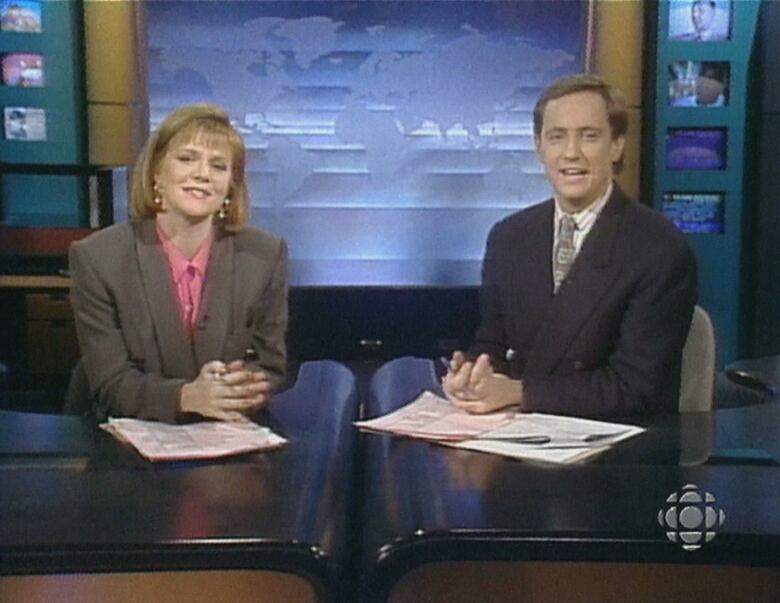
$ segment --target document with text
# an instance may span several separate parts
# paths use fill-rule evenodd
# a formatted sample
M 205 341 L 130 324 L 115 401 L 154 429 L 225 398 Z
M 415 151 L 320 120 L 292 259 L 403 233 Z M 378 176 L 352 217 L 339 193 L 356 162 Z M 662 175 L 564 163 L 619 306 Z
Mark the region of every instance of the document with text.
M 286 440 L 268 428 L 252 423 L 232 423 L 207 421 L 183 425 L 174 425 L 158 422 L 126 418 L 109 418 L 108 422 L 101 425 L 103 429 L 132 446 L 143 456 L 152 462 L 207 459 L 277 448 L 285 444 Z
M 515 413 L 496 413 L 485 415 L 473 415 L 452 405 L 449 401 L 426 390 L 410 403 L 384 416 L 369 420 L 359 421 L 353 423 L 362 430 L 388 433 L 396 435 L 430 440 L 459 441 L 475 437 L 508 424 Z
M 522 413 L 511 410 L 483 415 L 474 415 L 457 408 L 446 399 L 427 391 L 408 404 L 382 417 L 355 423 L 360 429 L 428 440 L 460 448 L 502 455 L 532 461 L 555 463 L 568 463 L 581 461 L 598 454 L 615 444 L 644 432 L 643 428 L 627 424 L 540 413 Z

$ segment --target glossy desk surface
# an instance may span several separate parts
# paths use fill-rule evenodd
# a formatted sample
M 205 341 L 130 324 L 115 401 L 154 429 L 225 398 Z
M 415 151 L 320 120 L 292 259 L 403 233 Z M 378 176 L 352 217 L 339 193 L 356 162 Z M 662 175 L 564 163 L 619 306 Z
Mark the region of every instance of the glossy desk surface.
M 780 388 L 780 355 L 771 356 L 740 360 L 730 363 L 725 369 L 727 376 L 737 382 L 758 389 L 763 389 L 773 393 L 779 393 L 777 388 Z
M 339 593 L 347 552 L 345 539 L 350 512 L 353 448 L 356 438 L 351 423 L 358 409 L 354 379 L 347 369 L 334 363 L 305 363 L 294 388 L 275 397 L 266 420 L 290 441 L 283 449 L 217 461 L 151 464 L 98 428 L 77 417 L 0 412 L 0 574 L 203 569 L 270 569 L 295 573 L 310 580 L 321 598 L 341 601 Z
M 364 441 L 366 469 L 364 524 L 364 589 L 372 599 L 383 600 L 395 582 L 410 571 L 431 562 L 496 560 L 557 561 L 616 561 L 780 567 L 780 402 L 723 411 L 651 418 L 636 423 L 646 425 L 648 431 L 581 465 L 547 466 L 381 435 L 366 435 Z M 669 541 L 657 517 L 669 494 L 679 491 L 688 483 L 714 495 L 716 507 L 724 510 L 726 519 L 714 539 L 697 551 L 687 551 Z M 406 358 L 395 368 L 381 370 L 370 389 L 366 416 L 374 417 L 411 400 L 423 388 L 436 388 L 436 378 L 429 362 Z

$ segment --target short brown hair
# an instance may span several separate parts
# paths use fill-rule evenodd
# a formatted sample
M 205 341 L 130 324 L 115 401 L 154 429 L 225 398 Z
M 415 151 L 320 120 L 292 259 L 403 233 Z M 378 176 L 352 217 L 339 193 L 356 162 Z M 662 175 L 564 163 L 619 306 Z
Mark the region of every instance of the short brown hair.
M 150 135 L 137 159 L 133 173 L 130 194 L 130 205 L 131 215 L 136 218 L 152 218 L 161 210 L 155 203 L 154 176 L 162 159 L 170 148 L 172 141 L 176 138 L 187 137 L 191 140 L 201 135 L 207 136 L 207 144 L 224 141 L 230 149 L 232 166 L 231 181 L 228 195 L 231 201 L 224 219 L 216 220 L 216 224 L 229 231 L 238 231 L 246 225 L 249 209 L 249 200 L 245 176 L 246 153 L 242 138 L 231 124 L 227 113 L 215 104 L 193 104 L 179 108 L 167 115 L 155 131 Z
M 628 130 L 628 116 L 624 94 L 619 89 L 609 84 L 598 76 L 590 74 L 578 74 L 561 78 L 554 82 L 543 91 L 534 108 L 533 117 L 533 130 L 536 137 L 541 135 L 544 113 L 549 102 L 565 96 L 581 92 L 593 92 L 601 96 L 606 104 L 611 132 L 613 138 L 625 136 Z

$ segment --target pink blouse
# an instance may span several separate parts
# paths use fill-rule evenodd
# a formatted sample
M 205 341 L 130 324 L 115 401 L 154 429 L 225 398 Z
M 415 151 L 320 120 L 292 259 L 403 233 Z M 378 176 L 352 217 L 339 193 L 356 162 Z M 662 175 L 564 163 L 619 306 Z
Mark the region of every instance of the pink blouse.
M 157 233 L 167 260 L 180 308 L 183 323 L 187 330 L 191 332 L 197 320 L 201 306 L 202 294 L 211 246 L 213 241 L 213 233 L 209 236 L 195 255 L 191 260 L 187 259 L 158 226 Z

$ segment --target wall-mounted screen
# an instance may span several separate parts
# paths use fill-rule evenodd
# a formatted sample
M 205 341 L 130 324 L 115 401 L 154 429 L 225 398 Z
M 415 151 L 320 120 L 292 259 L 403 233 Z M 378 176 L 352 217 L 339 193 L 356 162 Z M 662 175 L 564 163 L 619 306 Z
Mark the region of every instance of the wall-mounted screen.
M 9 53 L 5 54 L 0 54 L 0 78 L 3 85 L 9 86 L 32 87 L 41 87 L 45 85 L 44 67 L 43 56 L 39 54 L 29 53 Z
M 559 76 L 582 71 L 587 1 L 439 1 L 389 2 L 148 2 L 149 88 L 152 128 L 172 109 L 185 103 L 211 101 L 227 108 L 248 145 L 248 176 L 252 205 L 251 222 L 285 237 L 289 242 L 292 283 L 304 285 L 477 285 L 486 236 L 491 225 L 511 212 L 549 197 L 550 189 L 536 156 L 531 123 L 533 106 L 542 88 Z
M 0 0 L 0 31 L 7 32 L 30 33 L 40 33 L 42 30 L 41 13 L 41 2 L 32 0 Z
M 668 128 L 666 139 L 666 169 L 671 170 L 725 170 L 727 163 L 727 133 L 726 128 L 689 128 Z
M 3 111 L 4 115 L 4 136 L 6 140 L 29 142 L 46 140 L 46 112 L 43 108 L 29 107 L 4 107 Z
M 720 234 L 724 233 L 725 197 L 724 192 L 664 192 L 663 197 L 661 211 L 668 218 L 684 233 L 701 233 Z
M 722 41 L 730 39 L 732 15 L 731 4 L 730 0 L 668 0 L 669 14 L 669 39 L 675 41 L 708 42 Z
M 728 62 L 697 61 L 675 61 L 668 67 L 668 79 L 669 87 L 668 102 L 670 106 L 679 107 L 722 107 L 728 105 L 729 95 L 729 82 L 730 66 Z

